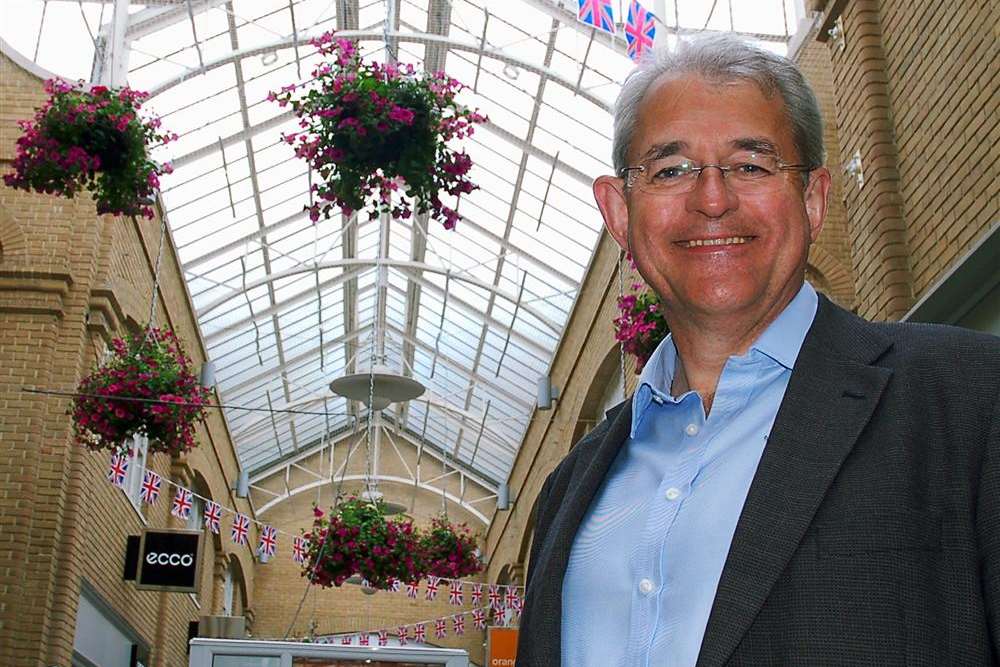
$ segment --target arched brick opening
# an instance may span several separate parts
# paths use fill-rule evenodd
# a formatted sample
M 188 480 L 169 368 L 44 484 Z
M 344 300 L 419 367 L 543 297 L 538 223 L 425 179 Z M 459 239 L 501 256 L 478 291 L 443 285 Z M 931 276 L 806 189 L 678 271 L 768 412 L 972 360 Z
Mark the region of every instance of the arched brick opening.
M 853 277 L 830 252 L 815 244 L 811 246 L 807 268 L 807 279 L 834 301 L 843 307 L 851 309 L 855 306 L 855 294 Z
M 621 356 L 619 348 L 616 343 L 605 354 L 587 389 L 577 417 L 577 421 L 572 438 L 572 445 L 577 442 L 603 418 L 602 405 L 611 383 L 617 381 L 621 374 Z
M 20 225 L 17 221 L 5 207 L 0 206 L 0 263 L 12 261 L 15 257 L 24 253 L 26 249 L 26 239 Z

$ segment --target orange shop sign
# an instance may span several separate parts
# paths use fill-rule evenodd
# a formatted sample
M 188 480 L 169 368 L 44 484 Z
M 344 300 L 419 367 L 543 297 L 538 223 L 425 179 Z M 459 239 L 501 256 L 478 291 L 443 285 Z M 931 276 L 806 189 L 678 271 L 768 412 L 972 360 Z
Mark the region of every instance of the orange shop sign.
M 488 627 L 487 632 L 487 667 L 514 667 L 517 652 L 518 628 L 498 627 Z

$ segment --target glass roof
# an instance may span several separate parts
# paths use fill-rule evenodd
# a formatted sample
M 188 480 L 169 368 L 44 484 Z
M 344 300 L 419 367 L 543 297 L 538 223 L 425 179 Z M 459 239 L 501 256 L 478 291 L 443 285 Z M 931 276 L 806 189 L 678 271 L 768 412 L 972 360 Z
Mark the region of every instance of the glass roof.
M 162 200 L 224 404 L 275 411 L 225 411 L 243 468 L 259 474 L 366 418 L 363 409 L 331 393 L 327 384 L 336 377 L 370 367 L 373 358 L 420 380 L 428 389 L 423 398 L 384 411 L 395 426 L 492 486 L 506 479 L 534 406 L 536 381 L 547 372 L 602 227 L 589 187 L 594 176 L 610 172 L 610 106 L 630 66 L 621 25 L 614 39 L 576 21 L 576 1 L 518 0 L 485 3 L 460 0 L 170 0 L 122 5 L 117 23 L 114 2 L 16 0 L 4 3 L 1 37 L 26 57 L 64 77 L 96 80 L 101 68 L 154 95 L 147 105 L 180 140 L 156 150 L 156 159 L 173 161 L 175 173 L 163 179 Z M 307 80 L 319 57 L 307 40 L 331 29 L 357 40 L 366 59 L 394 58 L 428 70 L 443 69 L 468 86 L 460 99 L 490 117 L 464 145 L 475 163 L 471 176 L 481 189 L 461 198 L 459 227 L 451 232 L 422 216 L 405 220 L 340 215 L 314 224 L 302 210 L 310 195 L 311 174 L 280 136 L 298 129 L 290 112 L 265 99 L 269 91 Z M 668 39 L 700 30 L 736 30 L 784 53 L 798 0 L 649 0 Z

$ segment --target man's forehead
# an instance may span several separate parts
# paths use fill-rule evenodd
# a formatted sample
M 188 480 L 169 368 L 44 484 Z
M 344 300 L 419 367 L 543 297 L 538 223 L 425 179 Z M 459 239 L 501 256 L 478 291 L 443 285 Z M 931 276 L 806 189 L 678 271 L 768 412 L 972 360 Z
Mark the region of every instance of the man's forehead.
M 757 135 L 755 136 L 736 136 L 729 138 L 721 138 L 719 145 L 732 152 L 739 152 L 743 151 L 773 155 L 779 155 L 780 151 L 776 141 L 767 135 Z M 684 155 L 691 152 L 692 146 L 686 141 L 677 139 L 655 142 L 650 146 L 638 157 L 642 160 L 651 159 L 657 159 L 674 155 Z
M 767 95 L 755 82 L 743 79 L 719 81 L 691 74 L 680 76 L 668 73 L 661 76 L 652 84 L 637 109 L 637 132 L 630 147 L 635 156 L 648 157 L 650 153 L 669 154 L 691 148 L 692 143 L 710 138 L 713 146 L 774 152 L 778 146 L 791 139 L 792 130 L 781 98 Z
M 765 86 L 750 78 L 725 78 L 709 76 L 695 72 L 665 72 L 657 77 L 649 86 L 644 96 L 644 100 L 665 87 L 673 87 L 676 95 L 680 96 L 692 88 L 701 86 L 723 91 L 744 88 L 753 89 L 765 99 L 774 99 L 776 90 L 770 86 Z

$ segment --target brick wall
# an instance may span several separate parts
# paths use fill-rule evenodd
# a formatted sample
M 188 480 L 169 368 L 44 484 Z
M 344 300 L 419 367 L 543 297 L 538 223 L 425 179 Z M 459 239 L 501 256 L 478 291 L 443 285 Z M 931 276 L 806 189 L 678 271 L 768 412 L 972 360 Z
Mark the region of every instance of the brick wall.
M 827 216 L 819 238 L 810 251 L 807 279 L 816 287 L 845 308 L 853 308 L 855 304 L 855 287 L 852 271 L 850 242 L 844 198 L 844 183 L 836 107 L 834 86 L 829 56 L 825 46 L 810 39 L 804 45 L 797 55 L 797 63 L 816 95 L 822 113 L 826 154 L 826 165 L 830 170 L 832 179 Z
M 996 25 L 1000 24 L 1000 6 L 995 2 L 916 3 L 905 0 L 880 0 L 879 7 L 888 97 L 898 159 L 899 185 L 907 231 L 914 297 L 918 298 L 998 220 L 998 142 L 1000 130 L 997 114 L 998 87 L 997 67 L 998 56 Z
M 842 159 L 845 163 L 856 153 L 860 155 L 864 174 L 863 187 L 848 178 L 845 187 L 859 314 L 875 319 L 899 319 L 997 220 L 996 40 L 993 28 L 1000 19 L 997 3 L 915 3 L 902 0 L 854 0 L 846 3 L 827 3 L 825 25 L 831 25 L 838 15 L 843 29 L 843 47 L 827 39 L 827 48 L 832 65 Z
M 73 391 L 80 377 L 94 366 L 110 338 L 148 320 L 155 262 L 160 240 L 159 221 L 100 218 L 86 195 L 71 200 L 10 190 L 0 184 L 0 439 L 5 455 L 0 462 L 0 525 L 0 650 L 4 665 L 68 665 L 71 657 L 80 589 L 85 580 L 152 649 L 152 665 L 186 665 L 187 622 L 221 609 L 221 586 L 204 585 L 198 596 L 140 591 L 121 579 L 126 537 L 149 527 L 180 526 L 169 514 L 170 489 L 141 517 L 122 492 L 106 483 L 105 474 L 109 455 L 72 446 L 67 397 L 25 393 L 24 387 L 55 391 Z M 202 481 L 203 491 L 224 505 L 251 512 L 248 502 L 234 499 L 228 489 L 238 467 L 229 434 L 221 414 L 212 413 L 198 432 L 199 449 L 175 460 L 159 454 L 150 457 L 150 468 L 191 488 L 196 473 Z M 15 120 L 30 117 L 45 98 L 40 79 L 4 55 L 0 55 L 0 171 L 8 171 L 17 133 Z M 197 366 L 206 358 L 169 236 L 164 250 L 157 323 L 175 328 Z M 248 550 L 237 551 L 210 538 L 203 561 L 204 582 L 221 581 L 217 553 L 241 559 L 252 606 L 253 569 Z

